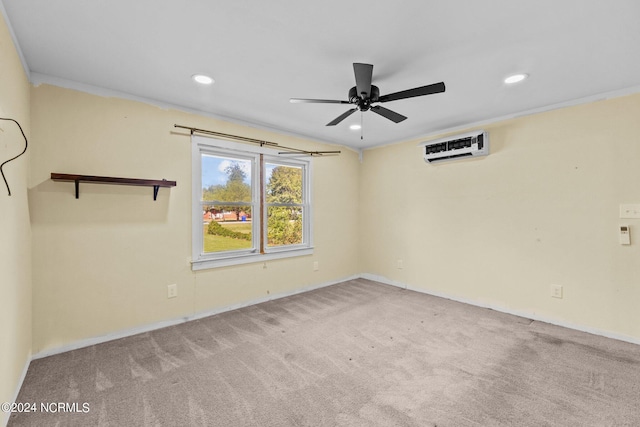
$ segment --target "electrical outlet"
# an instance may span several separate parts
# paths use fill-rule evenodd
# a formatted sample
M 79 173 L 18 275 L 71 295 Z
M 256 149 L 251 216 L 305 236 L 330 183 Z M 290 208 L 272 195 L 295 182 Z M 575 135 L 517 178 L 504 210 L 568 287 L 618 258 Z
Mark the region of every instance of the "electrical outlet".
M 557 298 L 562 299 L 563 297 L 563 287 L 560 285 L 556 285 L 552 284 L 551 287 L 551 295 L 553 298 Z
M 314 261 L 313 264 L 313 271 L 318 271 L 319 269 L 319 263 L 318 261 Z
M 403 269 L 403 261 L 402 259 L 398 259 L 396 265 L 398 270 L 399 269 Z
M 177 284 L 172 284 L 167 286 L 167 298 L 173 298 L 177 297 Z

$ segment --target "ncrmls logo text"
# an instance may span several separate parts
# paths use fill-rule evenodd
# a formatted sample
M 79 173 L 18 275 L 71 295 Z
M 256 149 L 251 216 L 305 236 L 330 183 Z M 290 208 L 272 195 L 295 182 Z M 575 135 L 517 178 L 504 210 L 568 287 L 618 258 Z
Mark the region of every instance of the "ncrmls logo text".
M 52 402 L 48 403 L 40 402 L 40 412 L 57 413 L 88 413 L 90 409 L 89 403 L 86 402 L 81 404 L 76 402 L 72 403 L 66 402 Z

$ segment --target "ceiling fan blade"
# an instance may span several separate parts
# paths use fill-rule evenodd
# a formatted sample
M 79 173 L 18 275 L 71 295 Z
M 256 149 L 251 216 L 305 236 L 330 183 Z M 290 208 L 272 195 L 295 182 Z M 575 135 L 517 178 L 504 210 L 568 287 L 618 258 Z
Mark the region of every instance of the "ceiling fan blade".
M 393 111 L 377 105 L 370 108 L 370 110 L 396 123 L 398 123 L 408 118 L 407 117 Z
M 326 126 L 334 126 L 336 125 L 345 119 L 356 111 L 357 111 L 357 107 L 353 109 L 349 110 L 342 114 L 332 121 L 327 124 Z
M 359 96 L 366 98 L 370 96 L 371 92 L 373 65 L 360 63 L 353 63 L 354 70 L 357 90 Z
M 293 103 L 316 103 L 337 104 L 350 104 L 350 102 L 348 101 L 336 100 L 314 99 L 291 98 L 290 98 L 290 102 Z
M 414 97 L 440 93 L 445 91 L 445 85 L 443 81 L 439 83 L 433 84 L 416 88 L 406 90 L 386 95 L 380 96 L 378 100 L 380 102 L 385 102 L 409 98 Z

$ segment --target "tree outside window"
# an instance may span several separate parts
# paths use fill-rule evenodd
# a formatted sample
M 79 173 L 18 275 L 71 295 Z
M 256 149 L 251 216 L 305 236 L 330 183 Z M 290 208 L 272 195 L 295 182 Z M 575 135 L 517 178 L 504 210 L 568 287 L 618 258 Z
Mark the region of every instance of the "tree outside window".
M 303 177 L 302 168 L 275 164 L 267 164 L 266 169 L 269 176 L 266 188 L 267 216 L 267 245 L 272 246 L 299 244 L 303 243 Z

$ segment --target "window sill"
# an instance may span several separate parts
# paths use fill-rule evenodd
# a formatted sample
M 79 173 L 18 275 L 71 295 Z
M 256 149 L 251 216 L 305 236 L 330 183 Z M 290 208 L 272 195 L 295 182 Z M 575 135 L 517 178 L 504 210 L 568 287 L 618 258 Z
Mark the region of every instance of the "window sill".
M 302 256 L 313 254 L 313 247 L 304 247 L 304 248 L 281 250 L 263 254 L 251 254 L 235 255 L 231 257 L 221 257 L 192 261 L 192 270 L 194 271 L 245 264 L 263 262 L 280 259 Z

